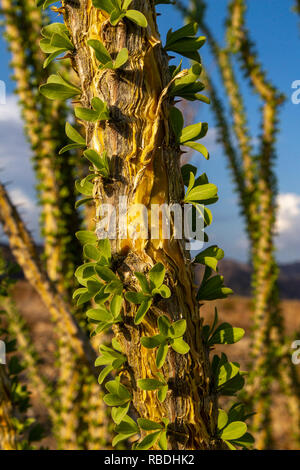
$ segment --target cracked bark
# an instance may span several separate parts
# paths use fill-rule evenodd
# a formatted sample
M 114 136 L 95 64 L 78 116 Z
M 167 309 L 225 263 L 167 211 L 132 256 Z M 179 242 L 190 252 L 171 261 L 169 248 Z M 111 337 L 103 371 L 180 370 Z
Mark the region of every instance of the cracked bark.
M 96 221 L 100 219 L 101 205 L 107 203 L 118 206 L 119 196 L 126 196 L 129 208 L 132 204 L 142 203 L 150 210 L 151 205 L 183 201 L 184 189 L 180 171 L 180 149 L 169 127 L 168 116 L 172 101 L 166 96 L 170 79 L 167 56 L 163 49 L 157 28 L 154 1 L 135 0 L 130 7 L 144 13 L 148 21 L 148 29 L 142 29 L 125 19 L 115 27 L 111 26 L 105 13 L 93 7 L 91 0 L 79 0 L 75 2 L 63 2 L 65 21 L 70 31 L 76 51 L 73 58 L 73 67 L 77 71 L 82 90 L 81 105 L 90 107 L 91 99 L 96 96 L 109 104 L 112 119 L 105 123 L 83 123 L 86 127 L 88 146 L 101 153 L 106 150 L 111 160 L 112 180 L 106 183 L 99 179 L 95 183 L 94 197 L 96 208 Z M 134 240 L 130 238 L 123 240 L 119 237 L 112 241 L 113 256 L 120 276 L 128 288 L 137 288 L 133 271 L 147 272 L 155 263 L 160 262 L 166 267 L 167 281 L 172 291 L 172 299 L 156 302 L 141 326 L 135 326 L 133 322 L 134 311 L 130 304 L 126 304 L 124 323 L 121 327 L 115 327 L 115 333 L 128 359 L 129 367 L 128 373 L 133 387 L 133 403 L 136 410 L 142 417 L 157 421 L 167 416 L 170 420 L 169 446 L 173 449 L 214 449 L 223 446 L 215 437 L 217 409 L 207 351 L 201 338 L 201 322 L 198 305 L 195 300 L 195 289 L 190 261 L 181 240 Z M 188 327 L 185 338 L 191 349 L 189 354 L 182 356 L 170 350 L 163 371 L 170 388 L 166 401 L 161 404 L 157 399 L 155 393 L 142 391 L 136 387 L 136 381 L 140 378 L 152 377 L 157 372 L 154 352 L 141 348 L 140 336 L 157 334 L 157 317 L 164 314 L 173 320 L 186 317 Z M 88 39 L 99 39 L 114 57 L 121 48 L 126 47 L 129 51 L 129 62 L 119 71 L 99 70 L 94 54 L 87 44 Z

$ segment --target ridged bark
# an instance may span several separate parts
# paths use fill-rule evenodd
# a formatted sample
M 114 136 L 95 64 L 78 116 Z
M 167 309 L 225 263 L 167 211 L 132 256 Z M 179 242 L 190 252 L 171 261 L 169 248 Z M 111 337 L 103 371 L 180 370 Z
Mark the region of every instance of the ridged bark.
M 167 95 L 170 79 L 167 56 L 163 49 L 157 29 L 154 2 L 135 0 L 131 7 L 144 13 L 148 21 L 148 29 L 142 29 L 126 20 L 121 22 L 115 27 L 111 26 L 105 13 L 93 7 L 91 0 L 82 0 L 73 5 L 63 2 L 66 23 L 69 28 L 76 51 L 73 60 L 73 65 L 78 74 L 82 91 L 82 104 L 89 108 L 92 97 L 98 97 L 107 103 L 111 112 L 111 119 L 108 123 L 86 124 L 88 146 L 99 152 L 106 150 L 110 158 L 112 177 L 109 182 L 103 182 L 100 177 L 95 185 L 94 198 L 96 206 L 96 220 L 100 220 L 101 204 L 110 203 L 117 208 L 120 196 L 127 197 L 128 206 L 142 202 L 149 210 L 151 205 L 182 201 L 184 194 L 179 162 L 181 151 L 169 126 L 169 111 L 171 102 Z M 169 301 L 161 300 L 154 305 L 148 318 L 141 327 L 133 326 L 133 308 L 126 304 L 124 327 L 114 327 L 115 333 L 128 359 L 129 367 L 128 375 L 133 385 L 133 404 L 138 414 L 153 421 L 168 417 L 171 423 L 170 445 L 172 449 L 212 449 L 220 447 L 220 442 L 215 438 L 217 409 L 208 356 L 201 337 L 201 324 L 190 263 L 182 242 L 177 240 L 146 240 L 118 239 L 112 242 L 113 258 L 117 260 L 119 274 L 128 288 L 137 288 L 133 271 L 144 272 L 159 261 L 166 267 L 168 283 L 173 294 Z M 141 347 L 140 336 L 155 334 L 157 317 L 163 313 L 173 320 L 185 317 L 188 325 L 186 339 L 192 350 L 185 357 L 171 351 L 162 372 L 169 384 L 170 391 L 164 404 L 159 402 L 154 393 L 144 392 L 136 387 L 136 381 L 141 378 L 150 377 L 157 372 L 154 354 Z M 123 47 L 127 47 L 129 54 L 129 63 L 120 71 L 100 71 L 96 59 L 86 42 L 90 39 L 99 39 L 113 55 Z

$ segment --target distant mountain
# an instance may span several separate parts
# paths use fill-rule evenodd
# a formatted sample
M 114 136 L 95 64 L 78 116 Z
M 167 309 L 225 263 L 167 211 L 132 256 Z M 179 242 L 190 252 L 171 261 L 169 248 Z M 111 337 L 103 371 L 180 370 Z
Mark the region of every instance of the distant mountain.
M 226 285 L 232 289 L 236 295 L 249 297 L 251 294 L 251 268 L 248 264 L 229 259 L 224 259 L 219 264 L 219 273 L 225 276 Z M 280 271 L 279 282 L 280 294 L 282 299 L 300 299 L 300 262 L 293 263 L 280 265 Z M 6 245 L 0 244 L 0 248 L 3 252 L 5 258 L 10 261 L 13 261 L 14 259 L 8 246 Z M 37 246 L 40 253 L 42 252 L 43 248 L 42 246 Z
M 220 268 L 219 270 L 222 275 L 224 275 L 226 281 L 226 285 L 233 289 L 236 294 L 244 296 L 250 296 L 251 292 L 251 268 L 249 265 L 235 261 L 236 260 L 224 259 L 219 264 Z M 300 299 L 300 262 L 296 262 L 289 264 L 284 264 L 280 265 L 279 286 L 281 299 Z

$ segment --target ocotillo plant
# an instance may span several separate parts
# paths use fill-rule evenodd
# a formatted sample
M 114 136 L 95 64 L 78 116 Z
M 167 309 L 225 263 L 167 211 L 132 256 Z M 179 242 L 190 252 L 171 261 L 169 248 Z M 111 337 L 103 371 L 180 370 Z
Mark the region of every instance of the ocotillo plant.
M 75 166 L 75 162 L 69 153 L 73 146 L 67 146 L 67 137 L 65 133 L 65 122 L 68 110 L 64 103 L 50 102 L 38 93 L 38 84 L 50 73 L 57 69 L 57 65 L 45 63 L 46 57 L 39 47 L 41 26 L 44 35 L 47 27 L 47 16 L 41 13 L 34 0 L 19 1 L 15 0 L 3 0 L 2 5 L 6 20 L 7 37 L 13 57 L 13 67 L 27 132 L 34 154 L 34 160 L 38 183 L 42 216 L 41 224 L 45 247 L 47 273 L 51 281 L 55 282 L 60 292 L 66 296 L 73 282 L 74 261 L 78 251 L 77 241 L 73 232 L 79 221 L 78 211 L 74 210 L 75 197 L 74 192 L 74 173 L 79 171 L 80 165 Z M 77 447 L 75 429 L 80 429 L 81 425 L 76 423 L 78 419 L 78 410 L 74 404 L 80 394 L 80 388 L 92 390 L 96 387 L 93 377 L 87 377 L 87 370 L 84 377 L 77 376 L 83 372 L 78 371 L 76 355 L 64 335 L 58 335 L 58 363 L 61 364 L 58 384 L 56 392 L 59 409 L 55 415 L 59 415 L 55 428 L 60 427 L 61 431 L 56 433 L 63 447 L 69 446 Z M 100 418 L 103 414 L 100 398 L 90 397 L 93 402 L 91 422 L 89 420 L 88 406 L 85 405 L 85 425 L 93 432 L 94 422 L 100 423 L 95 417 L 95 408 L 98 404 L 97 414 Z M 45 36 L 41 41 L 41 47 L 45 50 L 45 40 Z M 62 157 L 58 157 L 58 151 L 64 146 Z M 60 72 L 67 67 L 59 66 Z M 63 439 L 64 434 L 69 439 Z M 95 435 L 100 436 L 98 430 Z M 48 65 L 46 70 L 43 65 Z
M 90 448 L 91 444 L 97 450 L 100 445 L 104 446 L 107 441 L 106 437 L 109 432 L 105 427 L 107 421 L 102 398 L 98 391 L 96 396 L 95 383 L 96 373 L 94 366 L 96 355 L 84 330 L 83 332 L 71 312 L 70 306 L 63 300 L 55 285 L 51 283 L 40 262 L 35 245 L 31 237 L 2 185 L 0 185 L 0 220 L 9 239 L 11 249 L 18 263 L 21 267 L 28 281 L 38 293 L 49 312 L 60 338 L 65 338 L 73 352 L 73 357 L 77 368 L 86 379 L 82 385 L 84 392 L 80 393 L 81 407 L 85 412 L 84 416 L 81 415 L 78 432 L 81 440 L 82 432 L 82 423 L 84 422 L 84 433 L 85 439 L 80 448 Z M 66 442 L 64 436 L 67 435 L 67 443 L 70 447 L 70 427 L 68 426 L 65 432 L 55 432 L 59 442 Z M 63 410 L 54 408 L 54 412 Z M 69 386 L 74 386 L 73 381 Z
M 202 205 L 215 202 L 218 188 L 209 183 L 205 174 L 195 179 L 196 168 L 190 166 L 180 167 L 181 146 L 191 147 L 207 157 L 209 152 L 197 141 L 207 133 L 207 124 L 201 123 L 184 128 L 182 113 L 175 106 L 175 98 L 208 101 L 200 92 L 204 87 L 199 81 L 201 70 L 199 51 L 205 38 L 196 38 L 193 24 L 174 32 L 170 31 L 164 48 L 161 42 L 156 23 L 155 5 L 153 1 L 82 0 L 74 2 L 63 2 L 58 11 L 63 13 L 67 30 L 60 24 L 53 24 L 50 44 L 57 40 L 56 36 L 70 39 L 74 48 L 70 58 L 79 78 L 79 83 L 71 83 L 58 76 L 52 76 L 41 88 L 41 93 L 50 99 L 76 98 L 75 115 L 85 127 L 87 148 L 84 155 L 91 164 L 91 174 L 76 185 L 85 197 L 81 204 L 94 200 L 95 206 L 96 232 L 80 231 L 77 235 L 83 246 L 85 263 L 77 269 L 76 276 L 82 287 L 73 294 L 80 305 L 93 299 L 95 307 L 88 310 L 87 317 L 95 326 L 95 334 L 112 327 L 115 334 L 111 347 L 100 347 L 101 355 L 95 364 L 105 366 L 99 377 L 108 391 L 104 398 L 106 405 L 111 406 L 117 434 L 112 445 L 134 437 L 134 449 L 211 449 L 249 445 L 253 440 L 246 430 L 244 406 L 234 405 L 228 414 L 216 408 L 218 394 L 233 394 L 243 386 L 244 380 L 237 364 L 228 362 L 228 357 L 215 355 L 211 365 L 208 354 L 214 344 L 234 343 L 243 336 L 243 331 L 224 324 L 217 326 L 217 314 L 213 326 L 204 325 L 199 315 L 199 301 L 226 297 L 231 291 L 224 286 L 222 276 L 212 274 L 224 252 L 217 247 L 210 247 L 196 257 L 196 262 L 205 265 L 205 275 L 197 291 L 193 279 L 193 265 L 185 248 L 185 239 L 175 236 L 173 222 L 170 227 L 171 238 L 163 237 L 160 222 L 156 227 L 156 237 L 143 239 L 117 231 L 113 240 L 103 239 L 101 230 L 106 229 L 103 210 L 106 206 L 117 207 L 121 197 L 126 200 L 129 221 L 135 220 L 134 205 L 150 214 L 152 205 L 175 203 L 181 208 L 186 203 L 202 212 L 206 225 L 211 224 L 211 212 Z M 196 62 L 190 70 L 181 70 L 181 66 L 169 65 L 168 51 L 176 51 L 191 58 Z M 42 0 L 38 4 L 45 7 L 55 3 Z M 106 380 L 109 373 L 114 375 L 113 380 Z M 184 183 L 188 188 L 185 194 Z
M 207 81 L 221 141 L 227 157 L 237 191 L 239 195 L 241 210 L 245 218 L 248 237 L 250 242 L 251 260 L 253 267 L 254 324 L 251 374 L 249 396 L 255 405 L 256 413 L 254 420 L 254 428 L 257 432 L 257 446 L 262 449 L 271 444 L 270 426 L 271 382 L 278 377 L 278 365 L 283 364 L 281 374 L 285 368 L 285 381 L 288 375 L 289 391 L 287 395 L 295 432 L 299 427 L 299 416 L 297 412 L 297 390 L 296 375 L 290 360 L 286 363 L 286 355 L 282 355 L 285 337 L 282 318 L 279 310 L 277 284 L 278 270 L 274 255 L 274 232 L 276 205 L 276 179 L 274 173 L 274 164 L 278 110 L 283 98 L 266 78 L 246 31 L 244 22 L 245 2 L 238 0 L 229 3 L 229 16 L 227 26 L 227 36 L 228 44 L 226 48 L 220 48 L 206 23 L 204 18 L 206 2 L 191 2 L 190 8 L 186 8 L 178 1 L 178 6 L 189 20 L 198 21 L 203 32 L 207 37 L 215 60 L 218 65 L 228 99 L 233 121 L 233 129 L 239 148 L 233 147 L 229 124 L 221 101 L 211 79 L 207 76 Z M 242 94 L 235 73 L 232 60 L 232 53 L 237 53 L 246 76 L 263 102 L 261 147 L 258 155 L 254 151 L 247 121 L 247 115 Z
M 0 252 L 0 303 L 1 307 L 0 316 L 0 336 L 5 345 L 5 357 L 1 359 L 8 364 L 6 365 L 0 362 L 0 450 L 24 450 L 33 449 L 32 443 L 41 439 L 42 435 L 42 427 L 33 419 L 29 419 L 27 415 L 27 411 L 30 406 L 30 395 L 26 386 L 21 384 L 19 380 L 19 375 L 24 368 L 19 359 L 14 353 L 16 349 L 16 338 L 7 332 L 5 324 L 10 323 L 9 313 L 3 309 L 4 304 L 9 305 L 11 301 L 9 292 L 11 281 L 10 275 L 13 268 L 6 265 Z M 27 351 L 28 356 L 31 356 L 32 350 Z
M 74 226 L 79 228 L 79 220 L 78 213 L 73 210 L 75 202 L 74 174 L 76 170 L 72 156 L 67 151 L 62 158 L 57 158 L 59 150 L 66 141 L 64 126 L 68 110 L 64 104 L 51 104 L 38 93 L 38 84 L 48 76 L 48 72 L 43 66 L 46 57 L 39 46 L 41 28 L 47 24 L 47 17 L 37 8 L 35 0 L 2 0 L 1 5 L 5 20 L 6 35 L 12 55 L 12 65 L 25 124 L 26 132 L 33 151 L 35 168 L 38 182 L 38 192 L 42 210 L 41 227 L 44 240 L 47 269 L 50 279 L 56 282 L 62 294 L 69 288 L 73 281 L 72 273 L 75 265 L 76 251 L 78 251 L 77 240 L 71 236 Z M 52 72 L 55 69 L 52 63 Z

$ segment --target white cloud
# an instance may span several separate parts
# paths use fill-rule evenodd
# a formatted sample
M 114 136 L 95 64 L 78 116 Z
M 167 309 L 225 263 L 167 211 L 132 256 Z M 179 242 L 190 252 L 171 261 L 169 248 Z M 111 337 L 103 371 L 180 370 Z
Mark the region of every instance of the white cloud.
M 299 235 L 300 231 L 300 195 L 293 193 L 285 193 L 279 195 L 277 200 L 278 206 L 278 214 L 276 227 L 277 231 L 277 246 L 279 250 L 279 256 L 281 260 L 298 261 L 300 258 L 300 239 Z
M 18 104 L 18 99 L 16 95 L 8 95 L 6 99 L 6 104 L 0 104 L 0 122 L 12 123 L 16 123 L 20 125 L 22 122 L 20 110 L 20 108 Z
M 300 223 L 300 195 L 292 193 L 288 193 L 284 194 L 280 194 L 277 200 L 278 206 L 278 210 L 277 229 L 280 234 L 288 233 L 292 233 L 296 227 L 299 227 Z
M 25 220 L 28 224 L 28 228 L 38 235 L 38 225 L 39 211 L 36 206 L 35 177 L 32 169 L 31 154 L 30 147 L 24 135 L 23 129 L 23 125 L 17 97 L 13 95 L 8 95 L 6 101 L 6 105 L 0 104 L 0 179 L 2 183 L 10 183 L 7 187 L 9 193 L 14 203 L 20 205 L 20 210 Z

